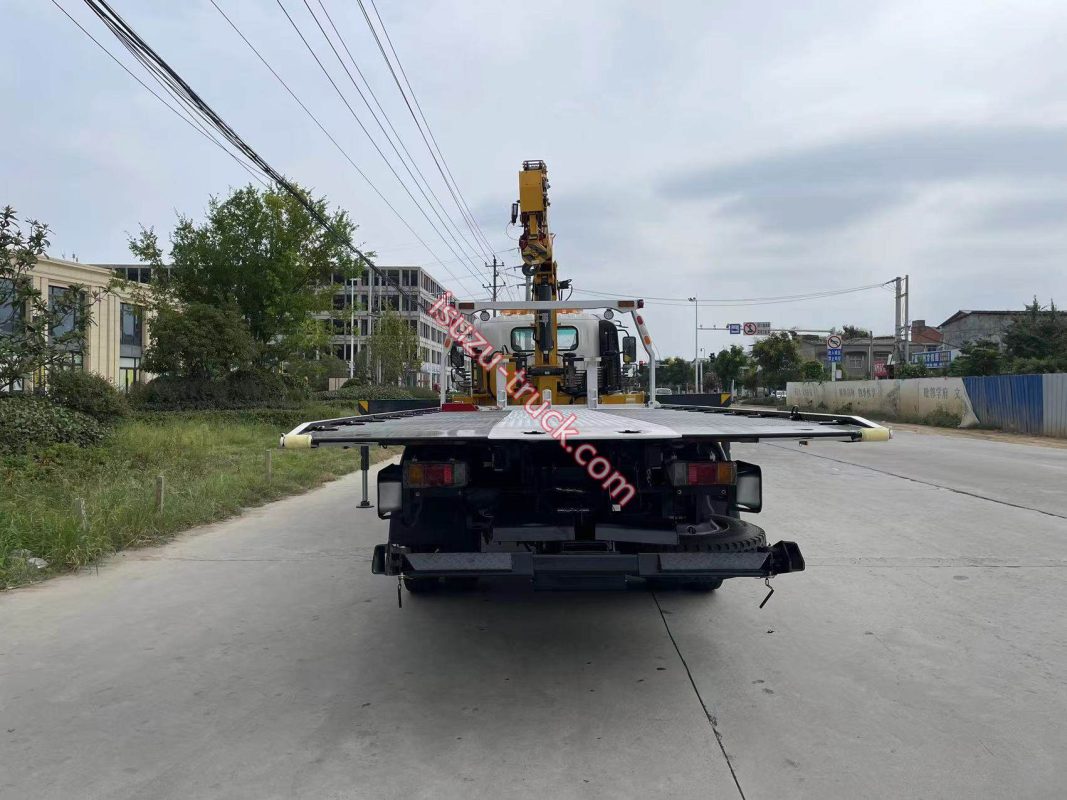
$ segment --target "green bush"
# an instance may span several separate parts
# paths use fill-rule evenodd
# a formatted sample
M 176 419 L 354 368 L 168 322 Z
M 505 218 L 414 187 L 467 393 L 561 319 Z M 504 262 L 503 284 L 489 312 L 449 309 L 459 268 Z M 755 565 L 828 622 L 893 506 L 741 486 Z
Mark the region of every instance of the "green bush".
M 306 401 L 308 390 L 289 377 L 262 371 L 238 370 L 221 379 L 203 379 L 162 376 L 139 388 L 131 394 L 131 401 L 140 409 L 152 411 L 167 411 L 213 409 L 276 408 L 294 407 Z
M 939 427 L 956 428 L 960 427 L 962 416 L 960 413 L 951 411 L 944 407 L 939 405 L 935 411 L 929 413 L 922 421 L 925 424 Z
M 22 453 L 34 448 L 64 443 L 85 446 L 97 444 L 105 438 L 105 430 L 96 420 L 84 413 L 59 406 L 44 398 L 17 395 L 0 398 L 0 453 Z
M 321 400 L 376 400 L 399 399 L 419 399 L 437 397 L 431 390 L 419 388 L 360 384 L 347 381 L 340 389 L 329 392 L 318 392 L 313 395 L 314 399 Z
M 329 379 L 343 377 L 349 374 L 349 365 L 332 354 L 316 359 L 293 359 L 285 365 L 286 374 L 298 380 L 312 390 L 323 391 L 329 388 Z
M 48 396 L 55 403 L 66 408 L 84 413 L 103 423 L 107 424 L 127 415 L 129 408 L 126 398 L 105 379 L 96 374 L 70 370 L 56 370 L 50 375 L 48 385 Z

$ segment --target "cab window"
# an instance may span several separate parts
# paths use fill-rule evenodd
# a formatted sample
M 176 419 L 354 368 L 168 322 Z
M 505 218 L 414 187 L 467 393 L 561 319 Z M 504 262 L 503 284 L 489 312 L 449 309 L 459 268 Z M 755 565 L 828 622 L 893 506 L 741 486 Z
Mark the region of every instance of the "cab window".
M 534 348 L 533 327 L 518 327 L 511 330 L 511 345 L 514 352 L 533 352 Z M 558 351 L 572 351 L 578 348 L 578 332 L 575 326 L 558 326 L 557 331 Z

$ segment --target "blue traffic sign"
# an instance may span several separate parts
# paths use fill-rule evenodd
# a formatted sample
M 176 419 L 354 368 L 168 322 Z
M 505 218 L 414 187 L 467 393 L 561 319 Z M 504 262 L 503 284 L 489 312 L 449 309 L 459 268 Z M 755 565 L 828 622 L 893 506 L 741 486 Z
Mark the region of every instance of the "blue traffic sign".
M 828 348 L 827 351 L 827 357 L 829 362 L 834 363 L 840 362 L 842 359 L 842 348 Z
M 742 326 L 738 323 L 739 324 L 729 324 L 728 328 L 730 334 L 734 334 L 737 335 L 741 334 L 742 330 Z

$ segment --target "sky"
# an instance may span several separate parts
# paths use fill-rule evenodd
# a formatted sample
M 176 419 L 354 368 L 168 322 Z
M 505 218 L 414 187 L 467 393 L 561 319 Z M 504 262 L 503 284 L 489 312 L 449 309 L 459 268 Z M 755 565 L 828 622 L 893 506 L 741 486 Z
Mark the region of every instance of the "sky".
M 1067 14 L 1061 0 L 756 2 L 547 0 L 533 5 L 505 0 L 376 0 L 379 12 L 461 193 L 512 282 L 518 281 L 517 231 L 507 225 L 523 159 L 544 159 L 550 168 L 551 226 L 561 278 L 573 278 L 576 298 L 593 299 L 586 291 L 648 298 L 647 319 L 661 355 L 694 356 L 695 336 L 708 352 L 752 341 L 717 330 L 694 332 L 694 295 L 701 326 L 769 320 L 775 328 L 825 329 L 850 323 L 890 335 L 895 307 L 891 288 L 876 288 L 806 300 L 767 300 L 878 284 L 909 274 L 911 316 L 936 325 L 959 309 L 1020 308 L 1034 297 L 1067 303 Z M 142 225 L 168 235 L 179 213 L 199 219 L 210 195 L 222 195 L 252 180 L 242 168 L 133 81 L 48 0 L 0 0 L 0 99 L 0 202 L 52 227 L 50 254 L 91 263 L 132 262 L 126 239 Z M 361 241 L 385 264 L 421 264 L 459 297 L 483 297 L 489 277 L 479 250 L 452 242 L 432 213 L 424 217 L 360 128 L 284 15 L 283 4 L 422 207 L 426 208 L 300 0 L 216 0 L 394 209 L 388 206 L 261 63 L 209 0 L 110 0 L 111 4 L 273 167 L 351 212 Z M 324 6 L 402 140 L 453 218 L 460 219 L 354 0 L 307 0 L 325 23 Z M 114 54 L 122 47 L 80 1 L 57 0 Z

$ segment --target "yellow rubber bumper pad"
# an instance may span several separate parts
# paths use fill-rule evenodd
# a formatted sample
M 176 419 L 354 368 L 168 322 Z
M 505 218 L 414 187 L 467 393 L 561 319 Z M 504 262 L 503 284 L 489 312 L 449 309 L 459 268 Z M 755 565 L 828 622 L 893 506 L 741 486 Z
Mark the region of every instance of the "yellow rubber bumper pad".
M 307 434 L 289 434 L 281 436 L 280 447 L 287 449 L 310 449 L 312 446 L 312 437 Z
M 892 438 L 892 433 L 891 429 L 880 426 L 875 428 L 869 428 L 861 430 L 861 441 L 865 442 L 888 441 Z

